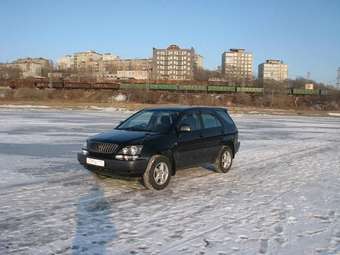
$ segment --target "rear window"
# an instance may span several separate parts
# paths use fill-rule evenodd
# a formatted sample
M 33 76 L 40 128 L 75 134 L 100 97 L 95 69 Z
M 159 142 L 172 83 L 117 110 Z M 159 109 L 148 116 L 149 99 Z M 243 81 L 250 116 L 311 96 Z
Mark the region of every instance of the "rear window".
M 216 112 L 219 116 L 220 117 L 229 125 L 232 125 L 233 127 L 234 123 L 233 121 L 225 110 L 219 109 L 220 110 L 216 110 Z

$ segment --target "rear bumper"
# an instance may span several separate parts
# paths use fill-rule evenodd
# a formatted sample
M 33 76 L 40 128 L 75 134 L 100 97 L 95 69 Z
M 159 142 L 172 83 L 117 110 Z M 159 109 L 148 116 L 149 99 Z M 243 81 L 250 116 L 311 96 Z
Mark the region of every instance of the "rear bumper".
M 100 158 L 95 158 L 91 156 L 87 156 L 81 153 L 78 153 L 78 159 L 79 163 L 89 170 L 92 171 L 105 175 L 110 175 L 133 176 L 142 176 L 144 173 L 146 169 L 148 163 L 148 159 L 144 158 L 139 159 L 131 161 L 121 160 L 110 159 Z M 95 159 L 103 160 L 104 162 L 104 167 L 97 166 L 91 165 L 86 163 L 86 158 L 89 157 Z

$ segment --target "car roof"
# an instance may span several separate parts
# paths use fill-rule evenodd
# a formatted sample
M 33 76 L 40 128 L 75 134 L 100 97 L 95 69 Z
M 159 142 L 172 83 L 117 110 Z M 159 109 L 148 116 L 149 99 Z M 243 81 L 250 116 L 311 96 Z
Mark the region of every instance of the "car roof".
M 176 111 L 181 112 L 189 110 L 194 110 L 192 109 L 198 110 L 202 109 L 215 110 L 227 110 L 227 108 L 220 107 L 216 107 L 200 106 L 161 106 L 163 107 L 159 107 L 145 108 L 145 110 L 161 110 Z

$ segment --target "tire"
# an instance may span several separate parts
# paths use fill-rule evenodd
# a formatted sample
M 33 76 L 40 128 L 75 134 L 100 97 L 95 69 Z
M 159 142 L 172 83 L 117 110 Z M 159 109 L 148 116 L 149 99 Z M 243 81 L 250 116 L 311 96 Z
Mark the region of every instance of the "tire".
M 147 189 L 160 190 L 164 189 L 169 183 L 171 178 L 171 164 L 168 158 L 164 156 L 159 155 L 155 155 L 150 159 L 146 170 L 143 175 L 143 183 L 144 185 Z
M 230 147 L 228 146 L 226 146 L 222 148 L 216 160 L 215 165 L 215 171 L 219 173 L 227 173 L 230 169 L 232 165 L 233 159 L 233 153 Z

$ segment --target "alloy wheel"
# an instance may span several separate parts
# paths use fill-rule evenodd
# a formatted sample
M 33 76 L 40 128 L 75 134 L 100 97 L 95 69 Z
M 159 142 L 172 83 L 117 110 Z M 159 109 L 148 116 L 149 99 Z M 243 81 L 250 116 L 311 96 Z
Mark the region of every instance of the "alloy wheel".
M 163 185 L 167 181 L 169 174 L 169 169 L 167 164 L 163 162 L 159 162 L 156 166 L 154 170 L 153 176 L 154 180 L 157 184 L 158 185 Z

